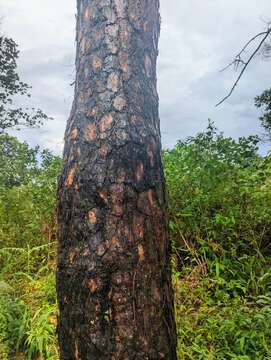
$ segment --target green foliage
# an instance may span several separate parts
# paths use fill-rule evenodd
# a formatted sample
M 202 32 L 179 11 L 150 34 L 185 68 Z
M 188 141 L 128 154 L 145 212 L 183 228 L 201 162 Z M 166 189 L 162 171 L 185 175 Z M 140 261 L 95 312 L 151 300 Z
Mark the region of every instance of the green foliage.
M 265 360 L 271 358 L 271 339 L 270 335 L 271 317 L 271 262 L 270 258 L 271 210 L 271 158 L 259 156 L 257 150 L 259 139 L 254 136 L 237 140 L 225 137 L 210 123 L 206 131 L 178 143 L 173 149 L 164 152 L 164 161 L 169 197 L 170 229 L 174 253 L 172 261 L 174 266 L 173 278 L 178 339 L 178 359 L 183 360 L 189 359 L 216 360 Z M 55 331 L 57 314 L 54 271 L 55 267 L 55 235 L 54 210 L 56 179 L 60 166 L 60 159 L 47 152 L 31 149 L 10 136 L 1 136 L 0 141 L 0 162 L 3 166 L 3 172 L 0 177 L 0 240 L 3 245 L 0 252 L 0 359 L 7 359 L 58 359 Z
M 51 244 L 50 247 L 46 245 L 29 249 L 11 248 L 1 249 L 0 256 L 5 266 L 0 274 L 0 309 L 0 355 L 7 358 L 13 354 L 23 351 L 27 359 L 58 359 L 55 333 L 57 309 L 56 302 L 54 269 L 50 259 L 54 257 L 54 252 L 55 244 Z
M 261 117 L 260 115 L 260 120 L 262 125 L 270 136 L 271 134 L 271 88 L 266 90 L 260 95 L 255 98 L 255 104 L 257 108 L 263 108 L 263 113 Z
M 35 246 L 54 241 L 55 237 L 54 232 L 54 209 L 56 185 L 56 179 L 60 166 L 61 162 L 59 158 L 46 151 L 41 152 L 38 148 L 32 149 L 25 143 L 21 143 L 13 137 L 3 134 L 0 138 L 0 163 L 2 170 L 0 177 L 0 242 L 6 246 L 15 247 Z
M 55 228 L 54 209 L 56 186 L 56 179 L 61 163 L 60 159 L 47 151 L 41 151 L 37 148 L 31 149 L 26 143 L 21 143 L 15 138 L 5 135 L 0 135 L 0 163 L 2 171 L 0 177 L 0 242 L 2 246 L 0 252 L 0 359 L 8 359 L 16 353 L 16 357 L 21 352 L 24 359 L 58 359 L 55 331 L 57 309 L 56 302 L 54 269 L 55 263 Z
M 18 299 L 13 299 L 12 294 L 13 290 L 5 281 L 1 280 L 0 285 L 0 352 L 1 358 L 7 359 L 11 348 L 17 348 L 17 340 L 19 340 L 20 334 L 21 324 L 21 320 L 26 310 L 24 304 L 16 300 Z
M 37 173 L 38 163 L 37 154 L 38 156 L 38 148 L 32 149 L 25 143 L 21 143 L 14 137 L 7 135 L 0 135 L 0 166 L 1 170 L 0 179 L 0 189 L 4 190 L 7 188 L 11 188 L 15 186 L 19 186 L 28 183 L 35 175 Z
M 169 191 L 170 227 L 175 252 L 174 261 L 174 276 L 176 315 L 178 334 L 178 351 L 179 359 L 210 359 L 260 360 L 271 358 L 271 340 L 270 336 L 271 314 L 270 308 L 271 294 L 271 268 L 270 253 L 271 211 L 270 207 L 271 187 L 270 179 L 271 163 L 269 157 L 263 158 L 257 154 L 258 137 L 252 136 L 236 140 L 226 138 L 210 123 L 206 131 L 178 143 L 175 148 L 164 153 L 165 172 Z
M 192 249 L 201 242 L 207 242 L 208 247 L 216 248 L 217 253 L 227 251 L 233 254 L 238 254 L 244 250 L 248 252 L 253 251 L 260 251 L 268 253 L 270 249 L 269 239 L 271 223 L 271 209 L 269 205 L 271 200 L 270 183 L 271 162 L 270 158 L 263 158 L 257 155 L 258 137 L 252 136 L 235 141 L 231 138 L 226 138 L 215 129 L 212 124 L 209 124 L 207 131 L 185 141 L 180 141 L 173 150 L 166 151 L 164 155 L 165 171 L 170 199 L 171 229 L 176 236 L 177 245 L 183 245 L 183 237 Z
M 195 272 L 188 272 L 186 268 L 175 278 L 176 300 L 176 317 L 178 324 L 178 334 L 179 340 L 178 347 L 179 359 L 269 359 L 271 355 L 271 346 L 270 329 L 271 321 L 270 300 L 271 280 L 270 282 L 271 269 L 267 263 L 260 262 L 255 256 L 245 256 L 237 260 L 233 259 L 218 260 L 209 264 L 208 277 Z
M 48 116 L 39 109 L 35 110 L 34 108 L 25 108 L 14 106 L 14 97 L 19 96 L 25 96 L 30 97 L 29 91 L 31 87 L 27 84 L 21 81 L 17 69 L 17 63 L 19 55 L 18 46 L 14 40 L 4 36 L 0 36 L 0 109 L 0 134 L 10 128 L 19 127 L 23 125 L 30 126 L 34 126 L 42 124 L 43 121 L 48 119 Z

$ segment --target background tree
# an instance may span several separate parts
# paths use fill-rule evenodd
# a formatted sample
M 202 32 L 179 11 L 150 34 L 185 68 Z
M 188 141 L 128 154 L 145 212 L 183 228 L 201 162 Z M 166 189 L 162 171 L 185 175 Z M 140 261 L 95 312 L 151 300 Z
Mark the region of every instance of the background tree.
M 1 170 L 0 177 L 0 244 L 4 246 L 22 247 L 42 245 L 49 242 L 55 240 L 55 217 L 53 211 L 55 202 L 56 182 L 56 177 L 60 169 L 61 159 L 51 153 L 47 150 L 42 151 L 37 147 L 32 149 L 28 144 L 19 142 L 15 137 L 4 134 L 0 136 L 0 166 Z
M 77 0 L 77 43 L 75 97 L 65 136 L 64 165 L 59 181 L 58 200 L 58 222 L 59 232 L 57 286 L 60 314 L 58 331 L 61 359 L 103 360 L 146 359 L 176 360 L 176 340 L 171 283 L 170 248 L 167 233 L 165 187 L 162 167 L 158 107 L 158 97 L 156 89 L 156 63 L 160 22 L 158 0 L 113 0 Z
M 260 115 L 260 120 L 262 125 L 267 132 L 270 137 L 271 135 L 271 88 L 266 90 L 260 95 L 255 98 L 255 103 L 256 107 L 261 108 L 263 108 L 263 113 L 261 117 Z
M 19 95 L 30 97 L 29 91 L 31 87 L 27 84 L 21 81 L 17 69 L 17 62 L 19 54 L 18 46 L 14 40 L 0 35 L 0 133 L 2 133 L 8 129 L 13 128 L 18 128 L 22 126 L 36 126 L 42 124 L 44 120 L 48 120 L 48 116 L 41 110 L 32 108 L 17 106 L 14 103 L 14 97 Z
M 38 165 L 38 161 L 37 156 L 39 152 L 39 148 L 37 147 L 33 149 L 28 146 L 28 144 L 19 142 L 15 137 L 10 136 L 6 134 L 0 135 L 0 166 L 1 170 L 0 177 L 0 187 L 5 189 L 26 184 L 33 178 L 35 173 L 37 173 Z

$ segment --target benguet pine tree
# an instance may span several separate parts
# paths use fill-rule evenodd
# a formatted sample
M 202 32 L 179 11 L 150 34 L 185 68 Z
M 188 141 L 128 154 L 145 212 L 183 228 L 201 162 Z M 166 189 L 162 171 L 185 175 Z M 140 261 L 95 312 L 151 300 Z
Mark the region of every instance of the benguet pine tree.
M 75 96 L 65 135 L 64 162 L 62 173 L 59 178 L 57 210 L 58 224 L 58 252 L 57 289 L 60 312 L 58 330 L 61 360 L 157 360 L 161 359 L 176 360 L 176 334 L 173 309 L 173 295 L 171 283 L 170 249 L 167 231 L 165 186 L 161 158 L 161 149 L 156 81 L 156 64 L 160 23 L 158 0 L 77 0 L 77 43 Z

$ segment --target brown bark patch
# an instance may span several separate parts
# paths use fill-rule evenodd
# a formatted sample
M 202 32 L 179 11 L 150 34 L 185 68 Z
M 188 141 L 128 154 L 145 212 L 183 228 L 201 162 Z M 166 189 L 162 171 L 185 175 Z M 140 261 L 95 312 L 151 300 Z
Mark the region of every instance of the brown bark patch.
M 82 53 L 86 52 L 85 51 L 86 45 L 86 40 L 87 39 L 83 38 L 80 43 L 80 48 Z
M 103 143 L 99 149 L 99 154 L 102 156 L 106 156 L 108 153 L 109 148 L 108 145 L 104 144 Z
M 113 236 L 107 243 L 107 244 L 111 251 L 114 251 L 120 249 L 118 248 L 122 248 L 121 247 L 119 240 L 116 236 Z
M 125 80 L 128 80 L 130 76 L 129 56 L 127 52 L 125 52 L 121 51 L 119 57 L 119 61 L 120 67 L 123 73 L 124 73 L 123 75 Z
M 85 11 L 85 19 L 88 20 L 92 17 L 94 13 L 93 12 L 93 8 L 87 7 Z
M 151 207 L 153 208 L 157 205 L 155 195 L 153 190 L 149 190 L 147 193 L 147 196 Z
M 89 279 L 87 286 L 91 293 L 95 293 L 98 288 L 98 284 L 96 280 L 95 279 L 91 279 L 90 281 Z
M 110 113 L 106 115 L 101 119 L 101 120 L 99 125 L 100 129 L 101 132 L 105 132 L 108 128 L 110 128 L 113 121 L 113 117 L 111 113 Z
M 95 225 L 97 221 L 97 216 L 95 211 L 94 210 L 90 210 L 88 213 L 88 221 L 91 225 Z
M 151 27 L 151 24 L 147 21 L 145 21 L 143 25 L 143 31 L 145 32 L 149 32 Z
M 86 67 L 84 70 L 84 77 L 87 78 L 88 78 L 89 73 L 89 69 Z
M 105 246 L 102 244 L 101 244 L 97 247 L 96 251 L 98 256 L 103 256 L 105 254 L 106 250 Z
M 118 204 L 114 204 L 112 208 L 112 213 L 117 216 L 122 216 L 124 212 L 124 211 L 123 207 Z
M 144 167 L 143 163 L 141 163 L 137 166 L 136 173 L 136 179 L 139 183 L 143 178 L 144 174 Z
M 146 337 L 144 336 L 140 336 L 139 339 L 142 345 L 142 346 L 147 353 L 148 346 L 148 343 Z
M 71 131 L 70 135 L 70 139 L 73 140 L 75 140 L 77 137 L 78 133 L 78 129 L 76 128 L 75 128 Z
M 84 134 L 86 139 L 90 141 L 92 141 L 96 139 L 97 137 L 97 129 L 95 124 L 89 124 L 85 127 Z
M 108 78 L 107 84 L 107 88 L 114 92 L 116 92 L 118 90 L 119 84 L 119 79 L 118 75 L 114 72 L 110 74 Z
M 148 215 L 156 214 L 158 216 L 160 212 L 159 207 L 157 203 L 156 197 L 154 192 L 155 191 L 151 189 L 145 192 L 142 192 L 139 196 L 137 205 L 139 210 Z
M 144 60 L 144 64 L 147 76 L 149 77 L 151 76 L 152 66 L 152 62 L 148 54 L 145 54 Z
M 137 238 L 138 239 L 142 239 L 144 236 L 144 231 L 143 220 L 142 216 L 136 216 L 138 215 L 134 216 L 134 232 Z
M 100 190 L 102 191 L 98 191 L 100 192 L 98 193 L 100 197 L 106 205 L 108 202 L 108 195 L 106 190 Z
M 87 115 L 91 117 L 91 116 L 94 117 L 96 116 L 98 112 L 98 109 L 95 105 L 94 107 L 90 109 L 87 113 Z
M 75 352 L 74 357 L 75 355 L 75 360 L 81 360 L 79 352 L 79 350 L 78 345 L 76 340 L 75 342 Z
M 147 154 L 150 160 L 150 163 L 151 167 L 154 167 L 155 163 L 154 158 L 153 147 L 152 145 L 148 145 L 147 150 Z
M 139 260 L 140 262 L 144 262 L 145 258 L 145 253 L 144 248 L 142 244 L 139 244 L 138 247 L 138 252 Z
M 123 203 L 124 187 L 120 184 L 116 184 L 111 186 L 111 195 L 112 213 L 118 216 L 124 215 L 123 214 L 124 212 Z
M 100 58 L 96 55 L 95 55 L 92 60 L 92 66 L 95 70 L 99 70 L 102 66 L 103 62 L 102 62 L 101 58 Z
M 121 111 L 123 110 L 126 105 L 126 101 L 123 97 L 119 96 L 117 96 L 114 100 L 113 104 L 116 110 Z
M 91 46 L 90 40 L 89 42 L 89 39 L 83 38 L 81 42 L 80 43 L 80 49 L 82 53 L 83 56 L 90 48 Z
M 110 25 L 106 27 L 106 33 L 112 37 L 117 37 L 118 33 L 118 24 L 112 24 L 114 25 Z
M 91 254 L 89 249 L 87 248 L 83 251 L 82 255 L 86 257 L 90 256 L 90 254 Z
M 76 168 L 75 167 L 71 169 L 70 168 L 66 181 L 66 186 L 71 186 L 73 183 L 74 177 L 76 172 Z
M 126 173 L 124 169 L 120 169 L 118 172 L 116 180 L 118 184 L 119 183 L 120 184 L 124 182 L 126 177 Z
M 75 249 L 71 249 L 68 254 L 69 262 L 71 264 L 73 264 L 76 256 L 77 255 L 77 251 Z
M 112 295 L 112 302 L 113 302 L 115 306 L 121 305 L 125 305 L 127 303 L 127 299 L 124 297 L 122 293 L 114 292 Z M 122 319 L 122 315 L 115 313 L 114 320 L 120 322 Z
M 101 308 L 101 304 L 99 303 L 98 302 L 95 306 L 95 308 L 96 312 L 100 312 Z
M 154 303 L 159 303 L 161 299 L 160 291 L 159 288 L 158 288 L 154 285 L 152 288 L 152 298 Z
M 85 110 L 85 99 L 83 94 L 79 94 L 77 100 L 77 107 L 79 111 L 84 112 Z

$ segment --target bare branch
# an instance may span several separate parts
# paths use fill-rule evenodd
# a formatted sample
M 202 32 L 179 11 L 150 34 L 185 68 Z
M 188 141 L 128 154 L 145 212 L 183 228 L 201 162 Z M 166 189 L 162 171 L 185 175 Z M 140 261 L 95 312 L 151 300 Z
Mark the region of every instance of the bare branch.
M 221 70 L 219 71 L 222 72 L 226 70 L 230 67 L 234 65 L 235 68 L 237 69 L 240 63 L 242 64 L 246 64 L 245 63 L 241 58 L 235 58 L 234 61 L 233 61 L 224 68 Z
M 224 71 L 233 65 L 237 70 L 239 66 L 242 63 L 243 67 L 239 74 L 230 91 L 227 96 L 226 96 L 220 101 L 215 105 L 216 107 L 220 105 L 228 99 L 232 94 L 239 82 L 245 71 L 249 65 L 252 60 L 256 55 L 262 47 L 267 39 L 271 32 L 270 24 L 268 24 L 267 30 L 263 32 L 259 33 L 250 39 L 236 56 L 234 60 L 223 69 L 220 71 Z M 258 37 L 263 37 L 256 48 L 250 56 L 247 61 L 244 61 L 241 57 L 241 56 L 252 42 L 254 42 Z
M 268 30 L 267 30 L 263 32 L 259 33 L 250 39 L 245 45 L 242 49 L 237 56 L 239 56 L 240 58 L 241 55 L 253 41 L 255 41 L 258 37 L 266 35 L 268 33 L 269 36 L 270 31 L 269 27 Z

